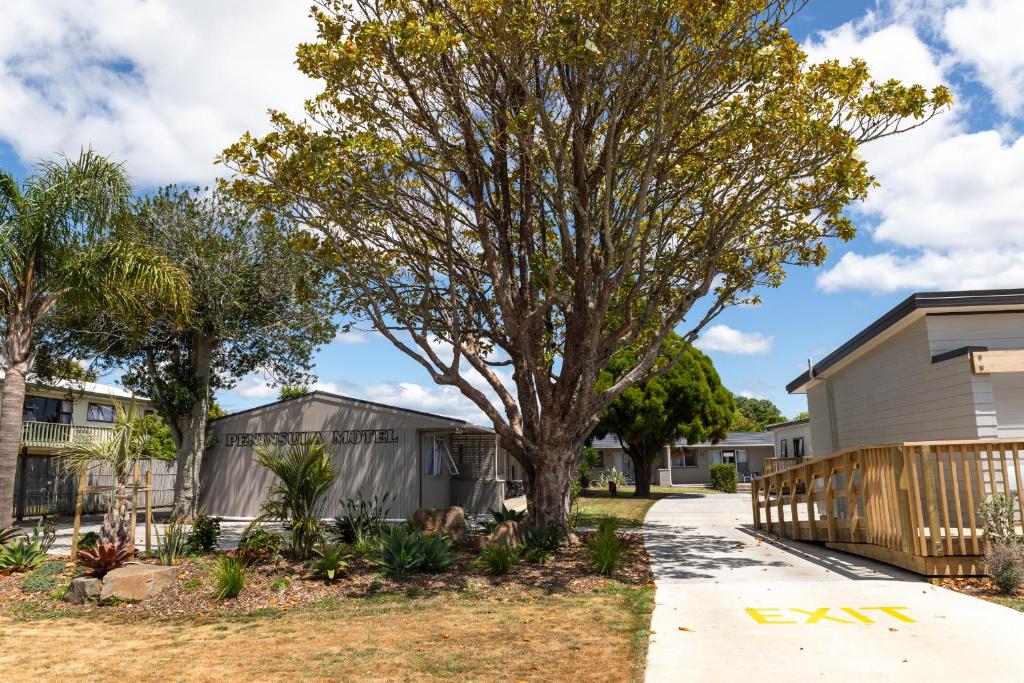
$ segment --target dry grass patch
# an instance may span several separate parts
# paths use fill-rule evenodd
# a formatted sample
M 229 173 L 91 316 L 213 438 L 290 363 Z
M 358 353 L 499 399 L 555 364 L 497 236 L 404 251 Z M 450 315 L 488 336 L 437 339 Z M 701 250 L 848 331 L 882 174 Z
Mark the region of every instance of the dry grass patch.
M 223 613 L 194 618 L 151 618 L 140 621 L 131 609 L 73 613 L 58 611 L 53 619 L 42 613 L 0 616 L 0 668 L 11 681 L 83 677 L 93 681 L 134 681 L 307 680 L 412 681 L 442 679 L 465 681 L 625 681 L 642 679 L 653 591 L 649 588 L 610 584 L 585 593 L 546 593 L 499 586 L 445 593 L 417 599 L 394 593 L 370 598 L 336 597 L 292 609 L 266 608 L 247 613 Z

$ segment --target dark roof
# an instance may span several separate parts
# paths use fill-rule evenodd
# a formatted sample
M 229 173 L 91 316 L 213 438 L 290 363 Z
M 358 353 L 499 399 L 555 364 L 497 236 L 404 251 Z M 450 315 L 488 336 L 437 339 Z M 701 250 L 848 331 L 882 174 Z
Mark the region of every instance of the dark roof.
M 957 307 L 987 307 L 1005 305 L 1015 306 L 1024 305 L 1024 289 L 1006 289 L 1002 290 L 984 290 L 914 293 L 813 366 L 814 375 L 823 372 L 851 354 L 866 343 L 878 336 L 915 311 L 927 309 L 937 309 Z M 806 371 L 785 386 L 790 394 L 811 380 L 811 373 Z
M 675 442 L 676 446 L 728 447 L 761 446 L 774 445 L 774 435 L 769 432 L 729 432 L 726 439 L 715 443 L 706 441 L 689 445 L 685 439 L 680 439 Z M 600 439 L 596 438 L 592 440 L 591 446 L 598 449 L 620 448 L 619 439 L 614 435 L 609 435 Z
M 211 423 L 245 414 L 270 408 L 293 401 L 307 400 L 314 397 L 321 397 L 341 400 L 352 403 L 373 407 L 423 416 L 455 424 L 484 429 L 488 429 L 461 419 L 375 402 L 346 396 L 319 390 L 315 390 L 301 396 L 292 397 L 276 401 L 240 411 L 228 414 L 210 421 Z
M 806 417 L 772 424 L 765 427 L 766 430 L 769 431 L 779 428 L 809 423 L 809 417 Z

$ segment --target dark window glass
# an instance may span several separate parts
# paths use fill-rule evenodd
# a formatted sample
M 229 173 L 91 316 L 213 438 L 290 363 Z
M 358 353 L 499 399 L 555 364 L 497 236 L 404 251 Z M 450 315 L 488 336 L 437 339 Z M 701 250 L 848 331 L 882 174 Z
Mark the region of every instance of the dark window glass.
M 48 397 L 29 395 L 25 397 L 23 412 L 23 421 L 29 421 L 68 424 L 72 422 L 72 401 Z
M 87 419 L 90 421 L 112 423 L 114 422 L 114 408 L 112 405 L 89 403 L 88 408 Z
M 802 437 L 794 437 L 793 440 L 793 455 L 801 458 L 804 454 L 804 441 Z

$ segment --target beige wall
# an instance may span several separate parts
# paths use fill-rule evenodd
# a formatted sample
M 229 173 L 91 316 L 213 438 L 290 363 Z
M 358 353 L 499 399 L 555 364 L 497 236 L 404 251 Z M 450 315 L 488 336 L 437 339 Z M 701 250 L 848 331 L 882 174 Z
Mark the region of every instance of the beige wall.
M 779 457 L 783 457 L 782 443 L 785 439 L 787 448 L 785 456 L 791 457 L 794 455 L 793 444 L 794 438 L 802 438 L 804 441 L 804 456 L 813 456 L 811 429 L 810 421 L 799 424 L 776 427 L 771 430 L 774 436 L 775 442 L 775 452 Z
M 451 424 L 440 419 L 313 394 L 309 396 L 224 418 L 211 424 L 211 434 L 217 444 L 207 452 L 202 469 L 201 505 L 211 514 L 229 517 L 254 517 L 275 477 L 256 463 L 253 449 L 248 446 L 227 446 L 228 434 L 258 432 L 331 432 L 335 430 L 391 430 L 397 440 L 392 443 L 334 444 L 332 461 L 337 475 L 329 494 L 325 517 L 340 513 L 340 499 L 356 498 L 361 490 L 365 498 L 391 492 L 391 517 L 407 517 L 422 505 L 441 506 L 450 504 L 450 482 L 447 473 L 439 477 L 423 477 L 424 466 L 421 450 L 426 434 L 453 430 Z

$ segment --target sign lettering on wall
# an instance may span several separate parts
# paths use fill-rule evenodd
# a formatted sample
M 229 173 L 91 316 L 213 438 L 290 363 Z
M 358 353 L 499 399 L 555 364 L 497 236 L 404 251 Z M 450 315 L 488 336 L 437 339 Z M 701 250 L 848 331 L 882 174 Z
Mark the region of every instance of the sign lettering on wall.
M 333 445 L 348 444 L 378 444 L 399 443 L 399 437 L 394 429 L 353 429 L 350 430 L 246 433 L 230 433 L 226 435 L 225 444 L 229 447 L 247 447 L 265 445 L 290 445 L 314 443 L 321 443 Z

